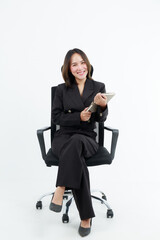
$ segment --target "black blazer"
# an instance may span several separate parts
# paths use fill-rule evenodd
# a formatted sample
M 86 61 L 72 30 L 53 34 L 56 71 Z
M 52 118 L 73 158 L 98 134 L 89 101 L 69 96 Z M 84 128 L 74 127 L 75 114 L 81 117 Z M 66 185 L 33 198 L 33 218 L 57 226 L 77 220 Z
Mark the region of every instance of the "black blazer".
M 91 114 L 91 118 L 87 121 L 85 122 L 80 120 L 80 112 L 90 105 L 93 100 L 95 96 L 98 92 L 104 93 L 105 92 L 105 86 L 103 83 L 88 79 L 87 79 L 84 87 L 83 94 L 84 95 L 80 96 L 79 90 L 77 85 L 75 84 L 74 83 L 72 87 L 66 87 L 65 83 L 58 85 L 53 103 L 52 113 L 52 117 L 51 117 L 54 124 L 59 125 L 60 125 L 60 130 L 58 130 L 57 134 L 70 133 L 80 133 L 95 138 L 96 134 L 93 130 L 95 127 L 95 121 L 101 122 L 105 121 L 108 114 L 108 105 L 104 111 L 102 111 L 100 106 L 99 105 L 96 112 Z

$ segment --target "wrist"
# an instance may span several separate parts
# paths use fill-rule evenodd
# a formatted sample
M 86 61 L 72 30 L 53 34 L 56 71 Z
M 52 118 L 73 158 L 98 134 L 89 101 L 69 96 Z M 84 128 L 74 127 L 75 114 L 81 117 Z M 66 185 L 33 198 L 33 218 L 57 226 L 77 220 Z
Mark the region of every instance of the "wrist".
M 108 104 L 105 104 L 100 106 L 102 111 L 104 111 L 106 109 L 107 105 Z

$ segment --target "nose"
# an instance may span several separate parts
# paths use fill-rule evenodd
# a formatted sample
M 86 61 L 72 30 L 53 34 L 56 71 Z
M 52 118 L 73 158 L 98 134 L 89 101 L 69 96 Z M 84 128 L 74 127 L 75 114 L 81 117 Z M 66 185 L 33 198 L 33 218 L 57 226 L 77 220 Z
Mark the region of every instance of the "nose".
M 83 68 L 81 64 L 78 64 L 78 70 L 82 70 L 82 68 Z

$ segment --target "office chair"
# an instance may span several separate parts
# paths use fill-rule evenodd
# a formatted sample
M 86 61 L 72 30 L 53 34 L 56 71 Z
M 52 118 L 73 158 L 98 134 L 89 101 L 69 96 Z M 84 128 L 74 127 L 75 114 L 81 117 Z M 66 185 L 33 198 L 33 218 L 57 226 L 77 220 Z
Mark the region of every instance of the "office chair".
M 109 127 L 104 126 L 104 122 L 97 122 L 95 132 L 96 130 L 97 134 L 96 140 L 99 144 L 99 148 L 96 154 L 86 160 L 86 162 L 87 166 L 91 167 L 92 166 L 96 166 L 106 164 L 111 164 L 114 158 L 117 142 L 119 132 L 117 129 L 113 129 Z M 51 126 L 41 129 L 37 130 L 37 135 L 43 160 L 44 160 L 46 165 L 49 167 L 54 166 L 58 166 L 58 159 L 52 152 L 51 147 L 46 154 L 46 149 L 44 136 L 44 132 L 50 130 L 50 132 L 51 144 L 54 137 L 54 135 L 59 126 L 54 125 L 51 120 Z M 104 204 L 107 208 L 107 215 L 106 213 L 107 218 L 112 218 L 114 214 L 113 215 L 113 211 L 109 205 L 106 196 L 102 191 L 96 190 L 92 192 L 91 193 L 91 197 L 99 201 Z M 69 215 L 68 217 L 69 208 L 72 202 L 73 198 L 72 191 L 70 190 L 65 190 L 64 194 L 63 199 L 66 199 L 67 203 L 66 201 L 64 212 L 62 218 L 62 222 L 64 223 L 68 223 L 69 221 Z M 104 132 L 105 130 L 110 131 L 112 132 L 110 153 L 104 146 Z M 42 209 L 42 199 L 47 196 L 55 194 L 53 193 L 55 192 L 50 192 L 40 197 L 36 204 L 36 208 L 38 209 Z M 51 90 L 51 110 L 54 99 L 56 88 L 57 87 L 52 87 Z M 92 194 L 94 192 L 99 192 L 101 195 L 101 197 Z

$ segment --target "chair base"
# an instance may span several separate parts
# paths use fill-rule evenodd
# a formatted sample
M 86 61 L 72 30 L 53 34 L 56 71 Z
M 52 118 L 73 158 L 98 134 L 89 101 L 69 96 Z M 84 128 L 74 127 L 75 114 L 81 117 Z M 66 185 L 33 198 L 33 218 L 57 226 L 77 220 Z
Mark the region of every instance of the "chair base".
M 113 215 L 113 211 L 107 201 L 106 195 L 101 191 L 99 190 L 92 190 L 91 192 L 91 196 L 92 198 L 97 200 L 101 202 L 101 204 L 103 204 L 107 207 L 107 211 L 106 216 L 108 218 L 113 218 L 114 214 Z M 73 199 L 74 201 L 73 195 L 71 190 L 66 190 L 64 193 L 63 199 L 67 201 L 66 202 L 64 205 L 64 210 L 62 218 L 62 222 L 64 223 L 68 223 L 69 221 L 69 215 L 68 217 L 69 208 L 72 202 Z M 40 197 L 36 204 L 36 208 L 38 209 L 42 209 L 42 200 L 44 197 L 51 196 L 55 193 L 54 192 L 50 192 L 45 194 Z M 100 193 L 101 197 L 99 197 L 95 195 L 92 194 L 94 193 Z

